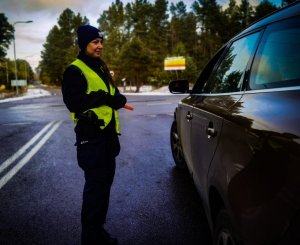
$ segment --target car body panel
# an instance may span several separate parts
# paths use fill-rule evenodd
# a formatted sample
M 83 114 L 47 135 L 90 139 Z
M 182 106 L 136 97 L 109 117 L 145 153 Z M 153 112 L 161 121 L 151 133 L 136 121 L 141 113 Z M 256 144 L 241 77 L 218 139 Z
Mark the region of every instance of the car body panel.
M 300 122 L 300 115 L 299 111 L 300 105 L 300 90 L 288 91 L 265 91 L 254 93 L 246 93 L 241 100 L 241 109 L 237 115 L 246 118 L 251 122 L 251 126 L 247 132 L 246 138 L 248 146 L 253 152 L 252 157 L 245 161 L 240 163 L 241 166 L 245 164 L 243 169 L 237 174 L 232 176 L 228 189 L 229 200 L 239 221 L 243 236 L 248 239 L 267 242 L 275 242 L 281 237 L 289 226 L 289 223 L 299 210 L 300 204 L 300 128 L 298 122 Z M 257 224 L 260 224 L 260 231 L 257 231 Z M 243 195 L 239 195 L 240 190 Z
M 279 245 L 300 244 L 300 80 L 300 2 L 297 2 L 255 23 L 236 36 L 221 48 L 204 69 L 190 94 L 178 104 L 175 119 L 179 125 L 180 137 L 186 162 L 202 200 L 204 208 L 212 233 L 219 214 L 225 209 L 236 232 L 236 237 L 241 244 L 274 244 Z
M 300 90 L 294 91 L 263 91 L 259 93 L 245 93 L 236 106 L 236 110 L 228 117 L 224 119 L 221 139 L 213 161 L 211 165 L 208 182 L 219 189 L 220 193 L 225 193 L 223 197 L 225 204 L 235 218 L 235 223 L 245 240 L 264 244 L 275 243 L 287 232 L 290 223 L 299 211 L 300 201 L 300 132 L 299 126 L 294 123 L 300 121 L 300 115 L 298 111 L 300 104 Z M 274 100 L 279 103 L 271 103 L 270 100 Z M 294 115 L 288 118 L 287 114 Z

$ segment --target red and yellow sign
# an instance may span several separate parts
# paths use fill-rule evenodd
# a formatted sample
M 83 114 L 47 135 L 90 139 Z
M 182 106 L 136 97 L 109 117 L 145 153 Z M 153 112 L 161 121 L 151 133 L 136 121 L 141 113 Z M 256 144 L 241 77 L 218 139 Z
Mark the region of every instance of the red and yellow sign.
M 183 57 L 169 57 L 164 60 L 164 70 L 185 70 L 186 65 L 185 64 L 185 58 Z

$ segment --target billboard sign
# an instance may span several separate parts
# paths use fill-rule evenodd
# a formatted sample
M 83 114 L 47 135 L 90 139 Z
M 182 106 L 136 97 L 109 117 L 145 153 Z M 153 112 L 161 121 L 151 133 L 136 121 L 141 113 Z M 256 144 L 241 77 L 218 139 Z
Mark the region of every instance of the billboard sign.
M 185 58 L 183 57 L 167 57 L 169 58 L 165 58 L 164 63 L 164 70 L 168 71 L 175 70 L 185 70 L 186 66 L 185 62 Z
M 25 80 L 11 80 L 11 86 L 27 86 L 27 81 Z

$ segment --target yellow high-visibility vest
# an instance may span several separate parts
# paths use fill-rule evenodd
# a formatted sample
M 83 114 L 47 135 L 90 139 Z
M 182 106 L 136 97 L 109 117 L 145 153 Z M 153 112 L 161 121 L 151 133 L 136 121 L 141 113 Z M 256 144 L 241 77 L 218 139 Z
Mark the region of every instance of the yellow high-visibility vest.
M 108 91 L 108 89 L 105 83 L 99 75 L 95 72 L 82 61 L 78 59 L 71 63 L 81 70 L 87 81 L 87 89 L 86 93 L 88 94 L 92 92 L 93 91 L 104 90 L 105 92 L 109 92 L 112 97 L 115 93 L 115 87 L 111 85 L 109 85 L 110 91 Z M 108 106 L 104 105 L 101 106 L 96 108 L 88 109 L 94 111 L 98 118 L 99 119 L 104 121 L 104 126 L 98 126 L 102 129 L 103 129 L 107 126 L 112 119 L 113 113 L 115 118 L 116 131 L 119 135 L 120 131 L 120 126 L 118 114 L 117 110 L 115 110 Z M 78 119 L 75 118 L 75 113 L 71 111 L 71 116 L 73 121 L 77 124 Z

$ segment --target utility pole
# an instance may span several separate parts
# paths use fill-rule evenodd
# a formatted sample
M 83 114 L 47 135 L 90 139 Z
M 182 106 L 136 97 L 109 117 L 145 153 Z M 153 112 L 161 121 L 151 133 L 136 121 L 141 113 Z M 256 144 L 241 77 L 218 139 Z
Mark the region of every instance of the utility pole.
M 16 95 L 18 95 L 18 82 L 17 67 L 16 51 L 15 42 L 15 31 L 14 29 L 13 36 L 13 43 L 14 55 L 15 69 L 15 73 L 16 89 Z M 27 20 L 29 21 L 17 21 L 13 23 L 13 27 L 15 27 L 16 24 L 21 23 L 30 23 L 34 22 L 31 20 Z

